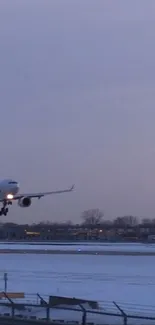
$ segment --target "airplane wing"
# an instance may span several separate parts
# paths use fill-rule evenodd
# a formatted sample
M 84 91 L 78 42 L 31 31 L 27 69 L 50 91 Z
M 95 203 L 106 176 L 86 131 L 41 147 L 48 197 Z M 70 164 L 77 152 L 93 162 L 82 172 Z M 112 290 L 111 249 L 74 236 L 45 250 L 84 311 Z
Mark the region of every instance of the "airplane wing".
M 19 194 L 15 195 L 12 200 L 17 200 L 23 198 L 23 197 L 36 198 L 40 199 L 40 198 L 45 196 L 48 195 L 59 194 L 73 191 L 74 187 L 74 184 L 73 186 L 67 189 L 62 190 L 58 190 L 49 192 L 33 193 Z

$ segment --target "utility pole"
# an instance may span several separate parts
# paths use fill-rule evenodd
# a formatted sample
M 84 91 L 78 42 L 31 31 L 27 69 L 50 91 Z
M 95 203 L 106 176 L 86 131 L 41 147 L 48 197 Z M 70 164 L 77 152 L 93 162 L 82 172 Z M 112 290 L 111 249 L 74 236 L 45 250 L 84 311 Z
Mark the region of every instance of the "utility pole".
M 8 274 L 6 273 L 4 273 L 4 292 L 7 293 L 7 288 Z

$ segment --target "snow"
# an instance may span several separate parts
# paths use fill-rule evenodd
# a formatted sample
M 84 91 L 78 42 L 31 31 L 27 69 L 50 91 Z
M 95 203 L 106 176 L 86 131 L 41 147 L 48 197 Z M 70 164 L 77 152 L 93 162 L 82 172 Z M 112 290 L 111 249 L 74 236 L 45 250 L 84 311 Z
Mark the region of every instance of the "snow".
M 155 291 L 155 258 L 152 256 L 118 256 L 84 255 L 75 255 L 73 251 L 73 254 L 69 255 L 60 254 L 56 255 L 50 254 L 0 254 L 0 291 L 4 290 L 4 282 L 3 280 L 4 272 L 8 272 L 8 291 L 21 291 L 33 295 L 30 300 L 36 303 L 37 299 L 34 293 L 40 293 L 40 295 L 55 295 L 73 297 L 99 301 L 100 305 L 105 311 L 118 312 L 117 308 L 113 305 L 114 300 L 124 311 L 130 314 L 139 314 L 155 317 L 155 305 L 154 301 Z M 52 315 L 53 319 L 81 320 L 82 314 L 81 312 L 68 311 L 52 310 Z M 114 251 L 117 247 L 123 249 L 126 247 L 132 249 L 142 249 L 146 249 L 146 245 L 114 245 L 94 245 L 95 248 L 102 247 L 113 247 Z M 123 320 L 118 317 L 102 316 L 105 323 L 116 324 L 123 324 Z M 127 324 L 154 324 L 155 321 L 149 321 L 129 319 Z M 37 315 L 37 317 L 45 317 L 46 313 L 39 308 L 35 311 L 32 311 L 27 314 Z M 89 315 L 88 319 L 90 322 L 95 320 L 96 325 L 101 323 L 101 316 Z M 3 307 L 3 312 L 8 312 L 7 307 Z M 155 249 L 154 244 L 148 247 L 152 250 L 151 246 Z M 71 247 L 69 244 L 69 251 Z

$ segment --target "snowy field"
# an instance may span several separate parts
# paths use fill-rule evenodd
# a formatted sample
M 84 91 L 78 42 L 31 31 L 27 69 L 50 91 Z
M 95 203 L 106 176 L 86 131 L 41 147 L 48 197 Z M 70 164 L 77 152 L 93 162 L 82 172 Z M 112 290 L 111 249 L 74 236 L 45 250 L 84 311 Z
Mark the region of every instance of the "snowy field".
M 154 299 L 155 295 L 155 257 L 151 256 L 110 256 L 88 255 L 75 255 L 73 251 L 73 255 L 66 255 L 62 254 L 56 255 L 22 254 L 0 254 L 0 290 L 4 291 L 4 283 L 3 278 L 4 272 L 8 272 L 8 291 L 21 291 L 30 294 L 40 293 L 42 295 L 59 295 L 94 300 L 99 301 L 101 307 L 107 310 L 117 311 L 112 302 L 114 301 L 121 306 L 127 312 L 131 314 L 136 310 L 141 312 L 144 315 L 150 315 L 155 318 L 155 303 Z M 90 249 L 95 248 L 109 249 L 113 247 L 115 251 L 119 246 L 119 250 L 124 249 L 155 249 L 155 245 L 129 244 L 103 244 L 101 245 L 92 245 L 88 246 Z M 129 324 L 154 324 L 155 321 L 139 321 L 129 320 Z M 19 246 L 25 246 L 34 247 L 34 245 L 2 244 L 0 246 L 6 249 L 6 245 L 10 247 Z M 69 251 L 72 247 L 76 249 L 82 248 L 85 244 L 69 245 Z M 60 312 L 51 313 L 60 320 Z M 112 324 L 116 324 L 115 319 L 110 317 L 108 320 Z M 73 319 L 73 313 L 67 312 L 68 317 Z M 117 324 L 122 324 L 124 323 L 117 318 Z M 45 249 L 45 245 L 36 245 L 38 247 Z M 67 244 L 63 247 L 67 249 Z M 97 323 L 100 323 L 99 318 Z
M 114 256 L 66 255 L 41 255 L 25 254 L 21 255 L 15 254 L 0 255 L 0 290 L 4 290 L 3 275 L 4 272 L 8 272 L 8 291 L 23 291 L 27 293 L 35 293 L 71 296 L 95 300 L 133 302 L 140 304 L 152 304 L 155 293 L 155 257 Z

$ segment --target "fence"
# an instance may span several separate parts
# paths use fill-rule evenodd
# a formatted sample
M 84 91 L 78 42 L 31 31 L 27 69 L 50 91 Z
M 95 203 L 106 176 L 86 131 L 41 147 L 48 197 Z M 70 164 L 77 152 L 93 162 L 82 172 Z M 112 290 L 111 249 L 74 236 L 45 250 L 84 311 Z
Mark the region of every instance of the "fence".
M 23 299 L 12 299 L 5 293 L 2 294 L 6 297 L 0 299 L 0 320 L 4 321 L 4 317 L 11 320 L 15 320 L 23 319 L 24 323 L 26 321 L 32 323 L 37 321 L 42 322 L 46 322 L 56 324 L 72 324 L 91 325 L 96 324 L 109 325 L 133 325 L 137 324 L 142 325 L 155 325 L 155 306 L 143 306 L 141 305 L 137 306 L 129 304 L 119 304 L 115 302 L 102 302 L 102 307 L 97 310 L 90 309 L 90 307 L 80 303 L 76 306 L 60 306 L 52 305 L 48 302 L 50 301 L 49 297 L 42 296 L 38 294 L 35 296 L 28 296 L 22 300 Z M 74 297 L 70 299 L 74 301 Z

